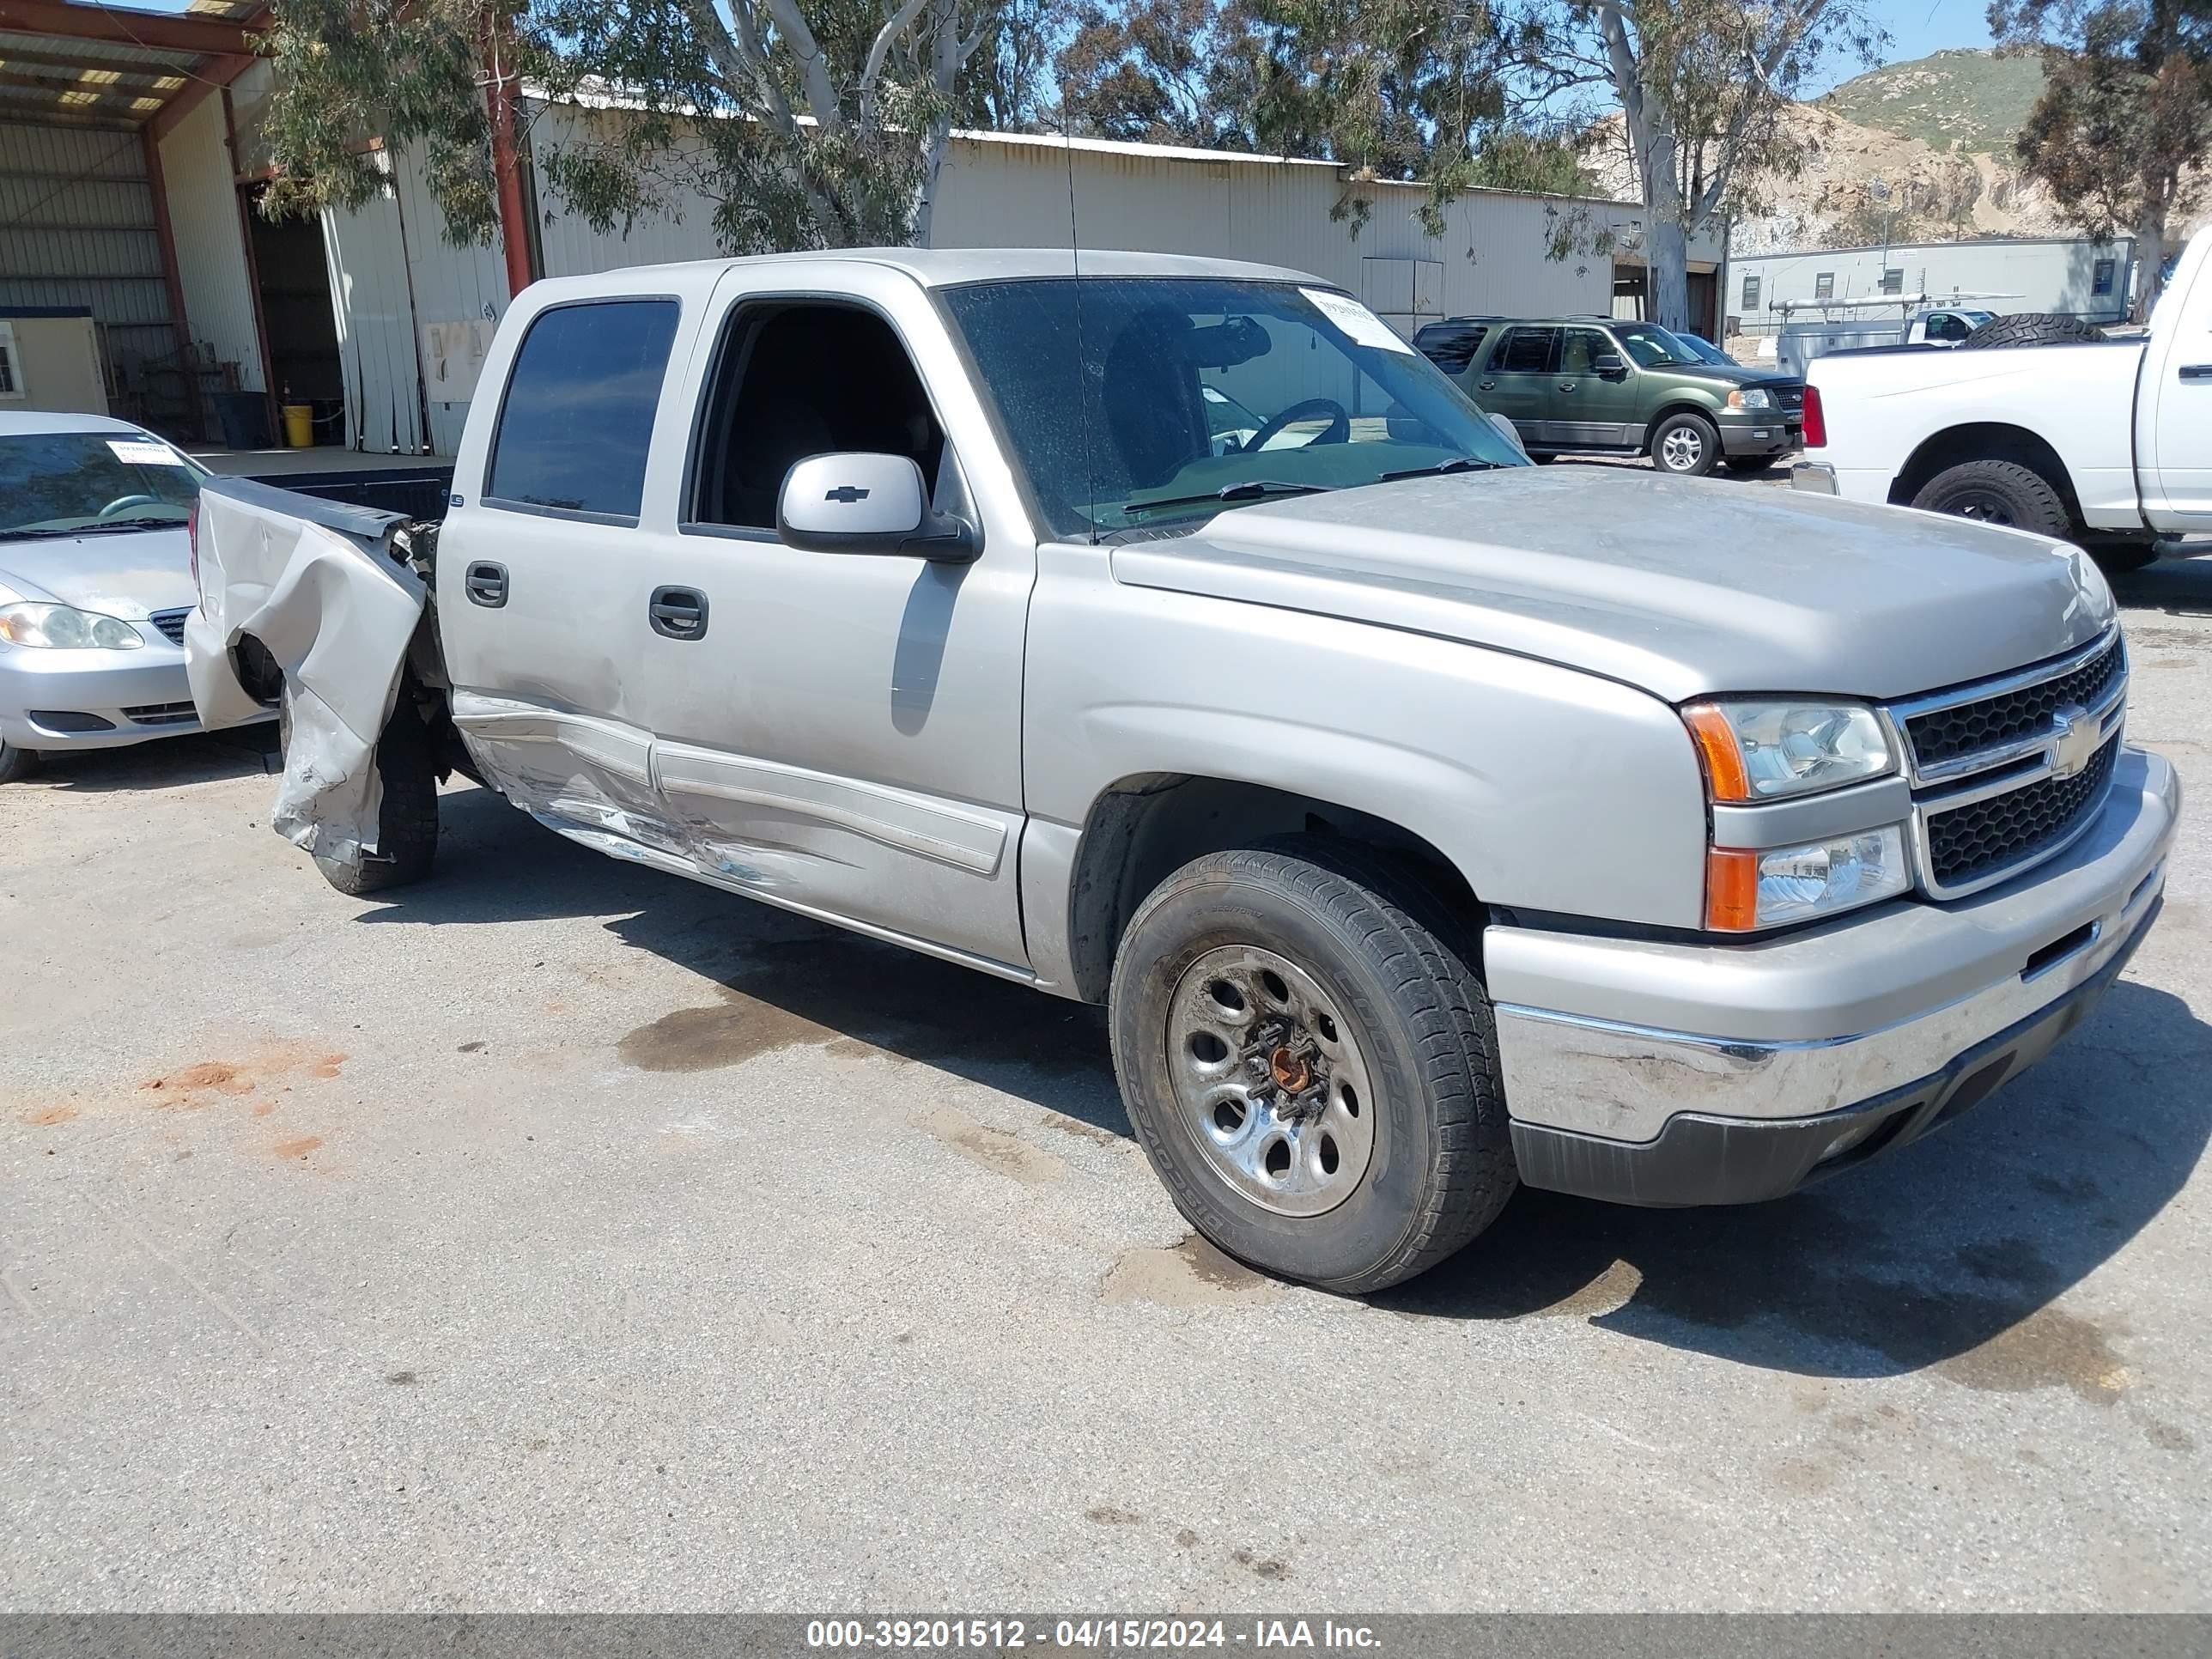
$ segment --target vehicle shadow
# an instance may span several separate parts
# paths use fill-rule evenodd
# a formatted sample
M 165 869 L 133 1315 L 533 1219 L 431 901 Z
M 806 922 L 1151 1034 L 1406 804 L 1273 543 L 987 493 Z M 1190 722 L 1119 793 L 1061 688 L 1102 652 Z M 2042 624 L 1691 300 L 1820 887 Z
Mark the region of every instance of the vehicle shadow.
M 179 787 L 225 779 L 264 775 L 278 767 L 277 726 L 272 722 L 231 730 L 158 739 L 118 748 L 46 752 L 30 783 L 75 793 L 99 793 Z
M 1369 1300 L 1377 1310 L 1428 1322 L 1580 1316 L 1606 1329 L 1751 1366 L 1810 1376 L 1878 1377 L 1960 1362 L 1992 1387 L 2031 1387 L 2052 1380 L 2091 1392 L 2117 1364 L 2097 1328 L 2050 1304 L 2125 1245 L 2183 1187 L 2212 1137 L 2212 1030 L 2169 993 L 2124 981 L 2051 1059 L 1942 1133 L 1787 1200 L 1738 1208 L 1646 1212 L 1524 1190 L 1485 1236 L 1437 1271 Z M 484 791 L 447 796 L 448 845 L 438 878 L 363 913 L 363 922 L 451 923 L 562 915 L 601 917 L 614 937 L 700 975 L 698 995 L 618 1040 L 621 1057 L 646 1073 L 715 1070 L 791 1044 L 847 1044 L 982 1083 L 1115 1136 L 1131 1133 L 1114 1080 L 1103 1012 L 658 873 L 626 866 L 514 822 L 511 809 Z
M 2110 575 L 2108 580 L 2117 599 L 2125 607 L 2160 610 L 2178 617 L 2212 617 L 2212 552 L 2185 558 L 2172 553 L 2136 571 Z

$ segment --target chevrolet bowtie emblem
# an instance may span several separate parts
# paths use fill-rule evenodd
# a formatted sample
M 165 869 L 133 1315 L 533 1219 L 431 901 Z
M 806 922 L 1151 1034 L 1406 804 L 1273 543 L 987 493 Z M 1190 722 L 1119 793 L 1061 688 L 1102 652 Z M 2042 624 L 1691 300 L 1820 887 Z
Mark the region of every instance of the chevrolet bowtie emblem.
M 2049 750 L 2052 777 L 2062 781 L 2077 775 L 2088 767 L 2102 745 L 2102 722 L 2076 706 L 2059 710 L 2055 717 L 2055 730 Z

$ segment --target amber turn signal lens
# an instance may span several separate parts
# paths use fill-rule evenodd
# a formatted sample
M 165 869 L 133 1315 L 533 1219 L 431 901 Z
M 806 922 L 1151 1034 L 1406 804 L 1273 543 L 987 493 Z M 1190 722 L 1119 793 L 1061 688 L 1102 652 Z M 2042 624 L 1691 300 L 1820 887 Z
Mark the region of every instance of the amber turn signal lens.
M 1714 848 L 1708 851 L 1705 913 L 1705 927 L 1713 931 L 1749 931 L 1756 927 L 1759 854 L 1750 849 Z
M 1683 708 L 1682 714 L 1700 753 L 1711 798 L 1715 802 L 1740 803 L 1750 800 L 1751 792 L 1740 744 L 1733 723 L 1721 708 L 1712 704 L 1697 704 Z

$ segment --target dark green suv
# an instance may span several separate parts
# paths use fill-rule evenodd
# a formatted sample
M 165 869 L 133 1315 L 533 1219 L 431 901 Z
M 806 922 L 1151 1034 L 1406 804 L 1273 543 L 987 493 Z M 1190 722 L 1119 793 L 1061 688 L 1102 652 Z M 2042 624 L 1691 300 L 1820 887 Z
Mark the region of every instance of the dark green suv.
M 1802 380 L 1758 369 L 1705 362 L 1688 345 L 1655 324 L 1597 318 L 1519 319 L 1468 317 L 1425 325 L 1413 342 L 1486 411 L 1511 418 L 1530 454 L 1540 459 L 1569 451 L 1650 454 L 1662 471 L 1700 477 L 1720 466 L 1744 473 L 1760 471 L 1802 445 Z

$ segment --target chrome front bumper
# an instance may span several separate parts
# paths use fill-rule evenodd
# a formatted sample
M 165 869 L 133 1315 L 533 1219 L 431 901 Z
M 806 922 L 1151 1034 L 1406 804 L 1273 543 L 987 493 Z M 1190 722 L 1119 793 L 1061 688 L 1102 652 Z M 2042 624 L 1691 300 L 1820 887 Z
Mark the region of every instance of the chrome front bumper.
M 1486 932 L 1486 967 L 1496 1006 L 1500 1060 L 1524 1182 L 1644 1202 L 1713 1202 L 1772 1196 L 1850 1147 L 1829 1147 L 1875 1108 L 1881 1117 L 1918 1112 L 1921 1129 L 1960 1109 L 1951 1097 L 1970 1084 L 1977 1100 L 2037 1058 L 2091 1005 L 2145 933 L 2159 902 L 2179 807 L 2179 779 L 2162 757 L 2124 749 L 2105 807 L 2078 843 L 2014 881 L 1948 905 L 1901 901 L 1820 929 L 1746 945 L 1700 947 L 1495 927 Z M 1784 1186 L 1762 1156 L 1749 1190 L 1719 1166 L 1702 1188 L 1680 1146 L 1756 1139 L 1758 1131 L 1784 1132 L 1804 1162 Z M 1665 1196 L 1637 1195 L 1625 1170 L 1640 1154 L 1668 1168 Z

